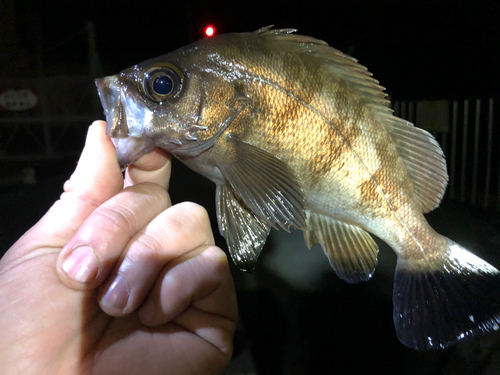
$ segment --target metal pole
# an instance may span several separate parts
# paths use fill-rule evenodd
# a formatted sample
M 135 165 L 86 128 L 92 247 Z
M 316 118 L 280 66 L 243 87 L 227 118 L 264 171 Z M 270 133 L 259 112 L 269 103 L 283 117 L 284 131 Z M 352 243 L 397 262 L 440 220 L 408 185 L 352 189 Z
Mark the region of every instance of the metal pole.
M 395 102 L 394 100 L 394 115 L 398 117 L 401 117 L 400 112 L 400 101 L 396 100 Z
M 95 30 L 94 23 L 90 20 L 87 24 L 87 32 L 89 52 L 89 62 L 90 78 L 93 80 L 101 75 L 102 75 L 99 62 L 96 45 L 95 38 Z M 92 100 L 93 112 L 95 117 L 98 118 L 102 115 L 100 102 L 96 90 L 93 90 Z
M 45 120 L 49 113 L 47 106 L 48 101 L 48 93 L 46 85 L 48 81 L 44 77 L 43 54 L 43 47 L 42 32 L 39 17 L 35 16 L 32 23 L 34 36 L 36 45 L 36 57 L 38 73 L 38 89 L 40 104 L 40 111 L 43 123 L 43 128 L 45 151 L 45 156 L 47 159 L 51 158 L 53 153 L 50 126 L 50 124 Z
M 407 102 L 405 101 L 401 101 L 401 118 L 407 120 Z
M 444 155 L 446 156 L 447 152 L 447 136 L 448 132 L 446 131 L 441 133 L 441 147 Z
M 465 99 L 464 104 L 464 115 L 463 124 L 462 155 L 461 178 L 461 183 L 460 200 L 462 203 L 465 202 L 465 186 L 466 172 L 467 150 L 467 144 L 468 122 L 468 113 L 469 101 Z
M 89 21 L 87 24 L 87 31 L 89 50 L 89 65 L 91 78 L 96 79 L 99 75 L 98 58 L 97 54 L 95 38 L 95 28 L 93 22 Z
M 457 121 L 458 105 L 457 100 L 453 101 L 452 124 L 451 156 L 450 177 L 450 193 L 451 199 L 455 199 L 455 186 L 456 164 L 456 152 L 457 130 Z
M 480 99 L 477 99 L 476 102 L 475 125 L 474 146 L 473 171 L 473 178 L 472 195 L 471 202 L 474 206 L 476 204 L 477 194 L 477 184 L 478 170 L 477 172 L 478 167 L 479 147 L 479 138 L 480 116 L 480 110 L 481 106 Z
M 489 98 L 489 103 L 488 128 L 487 149 L 487 158 L 486 177 L 484 199 L 484 209 L 488 209 L 491 178 L 492 149 L 493 124 L 493 104 L 494 106 L 493 98 Z
M 414 124 L 415 124 L 416 120 L 414 114 L 414 103 L 415 102 L 411 101 L 409 103 L 409 108 L 408 121 L 409 121 Z
M 192 1 L 186 1 L 186 16 L 188 32 L 188 43 L 192 43 L 194 40 L 193 24 L 192 17 Z

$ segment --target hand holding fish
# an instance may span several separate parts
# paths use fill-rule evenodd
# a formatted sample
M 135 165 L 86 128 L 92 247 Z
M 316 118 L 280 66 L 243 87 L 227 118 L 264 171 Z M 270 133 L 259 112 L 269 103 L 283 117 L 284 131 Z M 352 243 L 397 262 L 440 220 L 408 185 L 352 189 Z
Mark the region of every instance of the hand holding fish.
M 41 220 L 13 245 L 0 262 L 0 329 L 2 333 L 0 361 L 2 373 L 149 373 L 212 373 L 222 371 L 231 356 L 237 309 L 234 287 L 225 254 L 216 246 L 205 209 L 190 202 L 172 206 L 166 190 L 170 176 L 170 160 L 167 154 L 157 149 L 128 167 L 124 181 L 116 157 L 115 148 L 105 133 L 105 123 L 97 122 L 90 127 L 85 147 L 76 170 L 64 187 L 65 192 Z

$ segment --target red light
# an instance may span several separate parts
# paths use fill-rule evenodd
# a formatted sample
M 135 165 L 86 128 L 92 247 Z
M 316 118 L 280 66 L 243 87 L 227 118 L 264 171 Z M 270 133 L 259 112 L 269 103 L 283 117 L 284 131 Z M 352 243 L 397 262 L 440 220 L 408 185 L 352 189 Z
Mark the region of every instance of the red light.
M 215 33 L 215 28 L 212 26 L 207 26 L 205 30 L 205 35 L 209 37 L 213 36 Z

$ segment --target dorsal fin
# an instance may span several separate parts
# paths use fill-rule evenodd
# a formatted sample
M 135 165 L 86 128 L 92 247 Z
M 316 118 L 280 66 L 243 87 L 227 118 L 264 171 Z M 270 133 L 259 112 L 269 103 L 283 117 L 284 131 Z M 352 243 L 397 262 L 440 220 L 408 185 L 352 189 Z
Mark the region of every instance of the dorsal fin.
M 270 40 L 278 41 L 282 47 L 286 46 L 291 51 L 306 55 L 329 69 L 331 74 L 343 79 L 367 101 L 367 105 L 376 113 L 381 122 L 394 140 L 397 150 L 408 172 L 409 177 L 413 184 L 415 192 L 415 198 L 424 213 L 431 211 L 439 205 L 446 189 L 448 178 L 444 156 L 440 147 L 431 134 L 422 129 L 414 127 L 411 123 L 394 116 L 383 88 L 367 69 L 358 63 L 357 60 L 329 46 L 326 42 L 310 37 L 294 34 L 295 29 L 273 29 L 269 26 L 256 31 L 257 34 Z
M 408 175 L 413 183 L 416 198 L 425 214 L 438 207 L 446 190 L 448 179 L 446 164 L 443 153 L 439 145 L 431 134 L 422 129 L 415 127 L 410 123 L 391 115 L 387 115 L 384 124 L 394 140 L 397 149 L 407 169 Z
M 351 84 L 352 87 L 358 90 L 363 94 L 363 98 L 372 106 L 379 106 L 378 110 L 386 113 L 391 114 L 392 110 L 389 106 L 389 102 L 386 98 L 385 88 L 379 85 L 379 81 L 373 78 L 371 73 L 362 65 L 358 63 L 356 59 L 341 52 L 335 49 L 322 40 L 298 34 L 293 34 L 298 30 L 294 29 L 271 29 L 269 26 L 255 31 L 260 36 L 278 42 L 282 48 L 287 48 L 292 52 L 306 55 L 311 58 L 315 59 L 319 64 L 330 69 L 332 74 L 343 79 Z

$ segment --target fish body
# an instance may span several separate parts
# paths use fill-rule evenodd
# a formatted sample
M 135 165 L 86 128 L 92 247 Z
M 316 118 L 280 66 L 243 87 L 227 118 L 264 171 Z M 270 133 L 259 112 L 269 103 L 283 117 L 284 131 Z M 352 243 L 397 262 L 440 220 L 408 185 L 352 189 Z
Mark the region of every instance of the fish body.
M 295 34 L 293 29 L 274 30 L 263 28 L 254 33 L 228 34 L 202 40 L 161 57 L 146 61 L 116 75 L 96 81 L 108 122 L 108 134 L 113 138 L 121 164 L 126 165 L 157 146 L 171 153 L 192 169 L 217 184 L 216 200 L 219 230 L 226 239 L 232 258 L 241 269 L 252 270 L 271 228 L 302 229 L 308 248 L 320 243 L 338 277 L 353 284 L 371 278 L 376 265 L 378 248 L 369 233 L 373 233 L 387 243 L 398 255 L 394 292 L 394 320 L 398 336 L 405 345 L 418 349 L 445 348 L 464 337 L 500 328 L 500 274 L 498 270 L 431 228 L 423 215 L 438 206 L 444 194 L 448 178 L 442 150 L 430 134 L 393 115 L 383 90 L 369 72 L 354 59 L 330 47 L 323 41 Z

